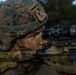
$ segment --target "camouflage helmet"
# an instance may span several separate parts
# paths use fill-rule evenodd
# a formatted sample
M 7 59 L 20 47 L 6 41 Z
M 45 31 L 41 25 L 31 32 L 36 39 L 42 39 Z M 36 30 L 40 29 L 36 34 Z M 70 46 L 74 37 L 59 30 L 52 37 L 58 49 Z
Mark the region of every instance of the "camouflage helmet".
M 25 35 L 30 32 L 38 28 L 46 23 L 48 19 L 47 15 L 44 10 L 42 6 L 43 5 L 41 5 L 35 0 L 4 0 L 0 1 L 0 50 L 7 50 L 9 49 L 11 45 L 11 41 L 21 36 L 21 35 Z

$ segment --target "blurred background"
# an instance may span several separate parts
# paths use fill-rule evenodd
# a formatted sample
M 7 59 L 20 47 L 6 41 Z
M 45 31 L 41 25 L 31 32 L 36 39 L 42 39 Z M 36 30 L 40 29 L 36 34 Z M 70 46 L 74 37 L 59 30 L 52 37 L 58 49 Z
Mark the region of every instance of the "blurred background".
M 45 9 L 47 14 L 48 14 L 49 18 L 48 24 L 50 28 L 51 27 L 57 25 L 65 26 L 66 25 L 71 25 L 76 24 L 76 0 L 37 0 L 41 2 L 39 3 L 43 3 L 41 4 L 43 5 Z

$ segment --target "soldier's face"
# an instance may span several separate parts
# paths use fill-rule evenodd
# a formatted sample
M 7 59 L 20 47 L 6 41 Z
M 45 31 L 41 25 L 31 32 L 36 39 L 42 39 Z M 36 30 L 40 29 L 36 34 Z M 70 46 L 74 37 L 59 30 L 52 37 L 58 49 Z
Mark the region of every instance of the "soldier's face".
M 22 46 L 28 49 L 37 50 L 42 48 L 43 44 L 47 43 L 47 41 L 43 39 L 42 38 L 42 30 L 41 29 L 36 31 L 35 31 L 32 33 L 21 39 L 21 42 Z

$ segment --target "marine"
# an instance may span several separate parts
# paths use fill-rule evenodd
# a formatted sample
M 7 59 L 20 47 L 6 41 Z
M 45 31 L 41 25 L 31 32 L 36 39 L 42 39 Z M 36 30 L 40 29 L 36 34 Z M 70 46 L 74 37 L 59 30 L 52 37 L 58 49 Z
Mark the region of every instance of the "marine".
M 42 6 L 37 2 L 39 1 L 33 0 L 5 0 L 7 1 L 2 1 L 0 4 L 0 71 L 2 75 L 8 75 L 9 72 L 9 75 L 11 75 L 12 75 L 13 72 L 13 74 L 13 75 L 19 75 L 20 75 L 20 72 L 16 73 L 18 74 L 14 74 L 15 70 L 12 68 L 14 68 L 21 66 L 22 68 L 23 64 L 22 65 L 23 61 L 25 63 L 22 56 L 23 52 L 23 51 L 28 50 L 36 50 L 41 49 L 44 43 L 47 43 L 47 41 L 42 39 L 41 35 L 41 31 L 45 28 L 44 27 L 43 25 L 47 23 L 48 17 Z M 9 68 L 11 70 L 13 69 L 14 71 L 14 72 L 12 71 L 11 74 L 10 74 Z M 19 61 L 18 59 L 19 57 Z M 26 64 L 28 64 L 27 62 Z
M 45 46 L 48 44 L 48 40 L 42 38 L 42 32 L 45 28 L 45 26 L 48 20 L 48 17 L 42 5 L 36 0 L 5 0 L 7 1 L 0 2 L 0 75 L 63 75 L 76 74 L 76 67 L 75 65 L 76 61 L 70 61 L 68 57 L 69 49 L 76 48 L 75 45 L 73 48 L 72 46 L 66 47 L 56 47 L 54 41 L 52 46 L 51 44 L 49 49 Z M 50 55 L 49 56 L 44 53 L 45 52 Z M 42 54 L 40 54 L 39 50 L 40 52 L 41 50 Z M 53 41 L 52 39 L 51 41 Z

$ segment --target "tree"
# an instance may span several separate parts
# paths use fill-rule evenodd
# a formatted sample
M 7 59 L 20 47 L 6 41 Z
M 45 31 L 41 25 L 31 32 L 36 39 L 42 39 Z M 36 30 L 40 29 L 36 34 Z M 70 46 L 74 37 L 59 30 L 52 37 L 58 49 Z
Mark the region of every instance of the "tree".
M 63 25 L 67 25 L 76 24 L 76 6 L 75 6 L 72 4 L 73 0 L 49 0 L 45 3 L 47 4 L 43 4 L 46 11 L 49 17 L 49 20 L 50 26 L 57 25 L 58 24 Z

